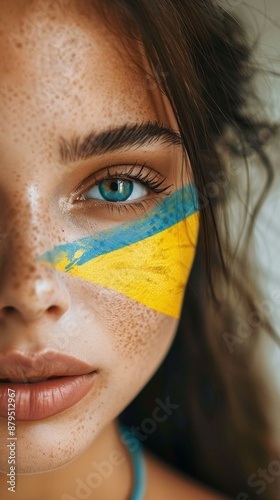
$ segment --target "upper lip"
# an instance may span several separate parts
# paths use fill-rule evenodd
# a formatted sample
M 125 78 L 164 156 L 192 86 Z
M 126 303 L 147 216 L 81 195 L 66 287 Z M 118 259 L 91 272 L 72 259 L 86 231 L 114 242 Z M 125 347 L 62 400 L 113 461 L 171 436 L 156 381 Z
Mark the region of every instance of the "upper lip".
M 54 351 L 46 351 L 29 356 L 25 356 L 19 353 L 14 353 L 9 355 L 5 355 L 0 356 L 0 379 L 15 379 L 19 380 L 55 377 L 67 376 L 82 375 L 95 371 L 94 367 L 74 357 Z

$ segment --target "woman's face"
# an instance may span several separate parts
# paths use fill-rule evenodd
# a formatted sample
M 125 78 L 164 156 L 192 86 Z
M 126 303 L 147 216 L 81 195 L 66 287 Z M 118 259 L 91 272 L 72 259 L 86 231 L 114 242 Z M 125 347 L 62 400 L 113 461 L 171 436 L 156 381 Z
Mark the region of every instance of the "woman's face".
M 0 2 L 0 140 L 1 155 L 0 176 L 0 379 L 0 443 L 7 443 L 7 388 L 16 389 L 17 472 L 30 472 L 54 469 L 72 460 L 84 451 L 104 427 L 124 409 L 150 378 L 164 357 L 176 332 L 182 296 L 194 254 L 198 228 L 197 217 L 186 187 L 190 178 L 176 134 L 176 122 L 166 101 L 148 76 L 146 64 L 140 50 L 135 49 L 136 66 L 118 37 L 107 29 L 93 9 L 82 0 L 54 2 L 13 0 L 7 9 L 6 2 Z M 55 377 L 53 381 L 31 383 L 30 379 Z M 6 457 L 0 457 L 1 470 L 6 470 Z

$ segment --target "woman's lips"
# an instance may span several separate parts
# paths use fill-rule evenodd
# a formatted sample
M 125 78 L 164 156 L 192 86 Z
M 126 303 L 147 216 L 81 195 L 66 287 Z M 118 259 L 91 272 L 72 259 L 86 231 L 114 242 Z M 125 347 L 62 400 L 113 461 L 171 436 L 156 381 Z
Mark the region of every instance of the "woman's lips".
M 8 410 L 15 411 L 15 421 L 34 421 L 43 419 L 57 414 L 69 408 L 80 401 L 90 390 L 94 386 L 97 372 L 95 371 L 87 374 L 67 376 L 62 376 L 43 381 L 28 383 L 0 382 L 0 416 L 4 418 L 8 418 Z M 12 404 L 8 405 L 11 392 L 9 389 L 15 392 L 15 409 Z
M 69 408 L 81 400 L 95 384 L 97 370 L 85 362 L 66 354 L 48 350 L 44 350 L 39 352 L 26 354 L 14 351 L 0 354 L 0 416 L 7 419 L 9 410 L 15 411 L 15 420 L 28 421 L 40 420 L 57 414 Z M 10 395 L 13 390 L 15 395 L 15 408 L 13 408 L 13 400 Z

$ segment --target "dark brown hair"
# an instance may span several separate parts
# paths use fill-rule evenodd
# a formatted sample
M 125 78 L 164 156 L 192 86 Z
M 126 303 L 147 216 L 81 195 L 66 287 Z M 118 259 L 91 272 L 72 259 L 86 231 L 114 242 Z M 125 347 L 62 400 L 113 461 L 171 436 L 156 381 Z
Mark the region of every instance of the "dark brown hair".
M 264 140 L 275 131 L 259 113 L 249 111 L 247 101 L 252 95 L 252 78 L 254 74 L 249 46 L 240 24 L 213 0 L 103 0 L 97 6 L 112 27 L 120 21 L 127 44 L 141 43 L 144 48 L 154 81 L 167 96 L 172 106 L 192 169 L 201 207 L 201 226 L 198 250 L 186 292 L 178 333 L 167 357 L 154 377 L 119 419 L 128 426 L 139 426 L 144 419 L 152 415 L 156 398 L 168 398 L 180 407 L 145 440 L 144 444 L 169 463 L 222 492 L 237 498 L 242 491 L 251 499 L 260 498 L 258 492 L 248 484 L 248 478 L 260 468 L 266 468 L 272 459 L 277 458 L 271 445 L 271 432 L 265 412 L 265 390 L 252 365 L 253 353 L 256 346 L 259 332 L 263 329 L 274 335 L 265 314 L 258 310 L 256 303 L 259 297 L 246 254 L 246 248 L 255 217 L 273 181 L 273 170 L 265 151 Z M 236 175 L 232 175 L 233 159 L 238 157 L 242 163 L 246 178 L 247 158 L 250 153 L 258 156 L 266 173 L 266 180 L 247 227 L 247 239 L 238 252 L 232 249 L 232 223 L 227 216 L 227 206 L 234 191 Z M 258 319 L 251 335 L 242 343 L 233 335 L 237 327 L 237 313 L 245 318 L 253 311 Z M 266 485 L 265 499 L 276 498 L 276 484 Z

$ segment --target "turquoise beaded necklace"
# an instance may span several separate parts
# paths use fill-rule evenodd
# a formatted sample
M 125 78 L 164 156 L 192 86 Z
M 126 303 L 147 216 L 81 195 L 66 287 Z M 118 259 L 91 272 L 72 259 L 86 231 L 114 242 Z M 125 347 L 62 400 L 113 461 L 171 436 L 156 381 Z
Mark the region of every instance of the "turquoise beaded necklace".
M 132 461 L 133 468 L 134 486 L 132 495 L 130 500 L 143 500 L 146 490 L 146 468 L 143 450 L 142 446 L 140 442 L 132 431 L 128 428 L 122 425 L 120 425 L 121 438 L 127 449 L 131 457 Z M 133 447 L 131 447 L 131 439 L 133 439 Z M 136 443 L 139 446 L 135 446 Z M 130 437 L 130 440 L 127 438 Z

